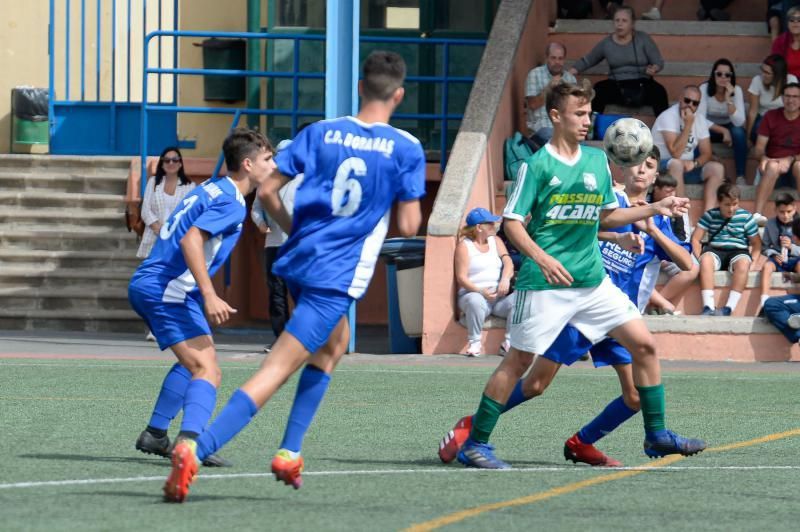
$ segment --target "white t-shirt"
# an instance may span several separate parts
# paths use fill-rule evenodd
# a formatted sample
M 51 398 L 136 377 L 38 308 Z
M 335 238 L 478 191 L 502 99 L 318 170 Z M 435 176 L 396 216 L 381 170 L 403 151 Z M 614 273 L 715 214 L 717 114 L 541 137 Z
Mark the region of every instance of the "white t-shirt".
M 740 86 L 736 85 L 734 91 L 733 101 L 736 110 L 732 116 L 728 112 L 728 107 L 726 101 L 719 101 L 715 96 L 708 96 L 707 91 L 708 82 L 700 84 L 701 102 L 696 112 L 705 117 L 714 124 L 724 125 L 731 124 L 735 126 L 744 126 L 746 118 L 745 111 L 743 92 Z
M 658 116 L 652 128 L 654 144 L 660 149 L 662 161 L 672 158 L 665 142 L 662 131 L 671 132 L 679 135 L 684 127 L 683 121 L 680 116 L 679 104 L 676 103 Z M 695 115 L 693 126 L 686 145 L 680 157 L 683 160 L 694 160 L 694 151 L 700 140 L 705 139 L 710 137 L 709 128 L 710 124 L 704 116 L 697 112 Z
M 251 209 L 251 219 L 257 226 L 265 222 L 269 229 L 265 239 L 265 247 L 279 247 L 288 239 L 288 235 L 284 232 L 277 222 L 266 213 L 258 199 L 256 199 Z M 298 174 L 295 178 L 286 183 L 279 191 L 279 196 L 290 218 L 293 213 L 295 193 L 302 182 L 304 178 L 304 174 Z
M 763 116 L 767 111 L 783 107 L 783 101 L 780 95 L 776 98 L 774 94 L 775 86 L 764 87 L 762 76 L 759 74 L 753 78 L 748 89 L 748 93 L 758 96 L 759 102 L 758 114 Z M 792 74 L 787 74 L 787 83 L 797 83 L 798 81 L 796 76 Z

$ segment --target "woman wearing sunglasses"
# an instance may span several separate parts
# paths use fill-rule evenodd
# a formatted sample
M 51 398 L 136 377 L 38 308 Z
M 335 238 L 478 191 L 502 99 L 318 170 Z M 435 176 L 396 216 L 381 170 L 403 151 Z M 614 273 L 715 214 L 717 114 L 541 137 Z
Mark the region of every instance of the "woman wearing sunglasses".
M 798 81 L 797 77 L 787 73 L 786 63 L 782 56 L 774 54 L 767 57 L 760 67 L 761 73 L 754 76 L 748 89 L 749 106 L 747 116 L 747 127 L 748 137 L 754 145 L 756 141 L 758 126 L 762 118 L 767 111 L 783 107 L 782 92 L 787 83 Z
M 736 83 L 736 78 L 733 65 L 728 59 L 722 58 L 716 61 L 711 70 L 709 80 L 700 86 L 701 94 L 701 102 L 697 112 L 708 119 L 712 124 L 710 128 L 712 142 L 720 142 L 733 147 L 736 172 L 736 183 L 745 184 L 745 171 L 748 152 L 747 135 L 744 128 L 746 120 L 743 91 Z
M 788 73 L 800 77 L 800 7 L 793 7 L 787 10 L 786 19 L 787 30 L 775 39 L 772 45 L 771 53 L 780 55 L 786 60 Z

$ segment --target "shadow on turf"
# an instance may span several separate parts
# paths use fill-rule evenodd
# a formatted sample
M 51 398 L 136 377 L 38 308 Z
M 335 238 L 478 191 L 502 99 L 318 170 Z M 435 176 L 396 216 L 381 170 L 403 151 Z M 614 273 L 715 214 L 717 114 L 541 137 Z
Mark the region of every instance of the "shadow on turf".
M 170 461 L 162 458 L 134 457 L 120 457 L 86 455 L 46 453 L 48 454 L 26 454 L 18 455 L 18 458 L 30 458 L 44 460 L 60 460 L 75 461 L 98 462 L 127 463 L 138 463 L 146 465 L 156 465 L 164 467 L 170 467 Z
M 313 460 L 327 461 L 335 463 L 352 464 L 356 465 L 361 464 L 387 465 L 402 466 L 443 466 L 442 462 L 436 457 L 411 460 L 389 460 L 367 459 L 351 459 L 331 457 L 320 457 Z M 555 463 L 552 461 L 513 461 L 517 467 L 531 467 L 542 466 L 551 467 L 555 465 L 563 465 L 560 463 Z
M 252 501 L 262 503 L 266 501 L 278 501 L 282 499 L 271 497 L 258 497 L 235 495 L 206 495 L 191 494 L 186 503 L 190 503 L 232 501 Z M 97 491 L 73 493 L 74 495 L 87 496 L 106 496 L 133 497 L 143 499 L 152 499 L 154 503 L 161 504 L 174 504 L 164 501 L 162 497 L 151 492 L 98 490 Z

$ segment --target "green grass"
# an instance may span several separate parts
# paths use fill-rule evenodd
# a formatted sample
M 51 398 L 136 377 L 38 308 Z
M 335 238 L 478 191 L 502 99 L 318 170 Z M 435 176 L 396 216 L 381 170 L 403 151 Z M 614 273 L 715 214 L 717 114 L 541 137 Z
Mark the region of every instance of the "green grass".
M 295 491 L 265 475 L 281 436 L 296 382 L 292 380 L 239 437 L 220 453 L 236 463 L 234 469 L 203 469 L 185 505 L 163 504 L 159 491 L 168 471 L 168 460 L 136 453 L 132 445 L 148 419 L 153 399 L 169 364 L 155 362 L 55 360 L 0 360 L 0 528 L 6 530 L 256 530 L 396 530 L 482 504 L 508 501 L 615 472 L 567 464 L 562 457 L 562 443 L 620 392 L 612 370 L 564 369 L 545 395 L 505 415 L 493 436 L 499 455 L 521 470 L 506 472 L 478 472 L 439 463 L 436 453 L 439 438 L 461 416 L 474 410 L 491 369 L 487 367 L 452 367 L 427 364 L 403 366 L 345 362 L 335 376 L 326 399 L 305 441 L 306 474 L 303 489 Z M 794 529 L 798 513 L 796 457 L 800 454 L 800 436 L 719 452 L 708 452 L 676 462 L 672 467 L 605 482 L 529 504 L 490 511 L 460 521 L 448 528 L 475 530 L 626 530 L 643 529 L 696 530 Z M 706 438 L 712 448 L 800 427 L 796 374 L 707 371 L 665 373 L 668 425 L 686 435 Z M 641 417 L 637 416 L 597 445 L 630 467 L 650 463 L 643 454 Z M 224 363 L 220 404 L 255 368 L 252 362 Z M 21 486 L 17 483 L 88 480 L 85 484 Z M 244 478 L 231 476 L 245 473 L 264 475 Z

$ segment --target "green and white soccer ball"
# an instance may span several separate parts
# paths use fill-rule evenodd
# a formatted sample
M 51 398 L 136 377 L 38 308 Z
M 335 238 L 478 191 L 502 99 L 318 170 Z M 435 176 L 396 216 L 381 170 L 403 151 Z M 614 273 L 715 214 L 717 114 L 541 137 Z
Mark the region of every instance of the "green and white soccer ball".
M 627 117 L 616 120 L 606 129 L 603 140 L 604 149 L 609 159 L 617 165 L 623 167 L 631 167 L 641 164 L 647 157 L 653 146 L 653 139 L 650 129 L 641 121 L 634 118 Z

